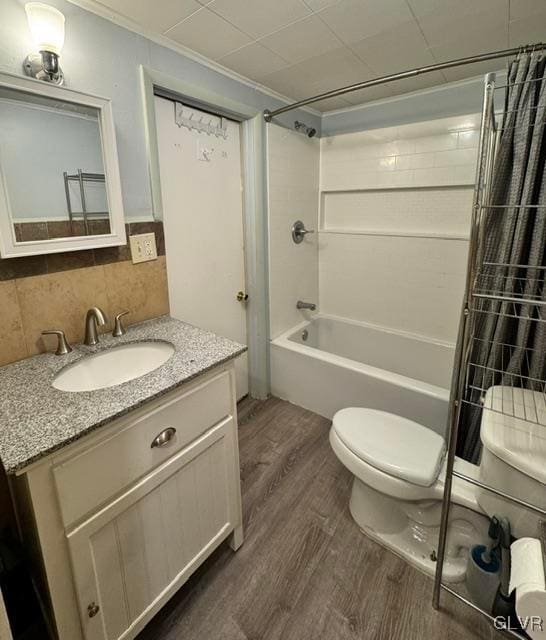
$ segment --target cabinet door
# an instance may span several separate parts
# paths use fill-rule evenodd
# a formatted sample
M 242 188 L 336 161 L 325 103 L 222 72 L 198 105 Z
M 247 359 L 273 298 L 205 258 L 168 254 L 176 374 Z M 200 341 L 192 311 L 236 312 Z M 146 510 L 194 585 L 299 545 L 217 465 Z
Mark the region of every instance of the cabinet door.
M 164 603 L 238 523 L 239 473 L 237 466 L 235 430 L 233 419 L 229 418 L 219 424 L 186 449 L 178 454 L 67 536 L 85 639 L 90 640 L 112 640 L 133 638 Z

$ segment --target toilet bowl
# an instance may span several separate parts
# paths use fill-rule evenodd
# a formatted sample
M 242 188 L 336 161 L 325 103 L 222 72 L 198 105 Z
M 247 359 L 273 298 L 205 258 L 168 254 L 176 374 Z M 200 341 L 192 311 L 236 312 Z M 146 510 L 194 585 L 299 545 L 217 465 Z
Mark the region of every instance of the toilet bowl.
M 411 420 L 386 412 L 363 408 L 346 408 L 335 413 L 330 434 L 330 443 L 337 457 L 354 475 L 350 504 L 351 514 L 363 532 L 383 544 L 418 568 L 430 574 L 434 574 L 444 489 L 446 444 L 443 438 L 431 430 Z M 456 457 L 454 470 L 467 477 L 546 510 L 546 405 L 540 392 L 503 386 L 492 386 L 484 396 L 480 433 L 483 447 L 480 465 L 476 466 Z M 540 516 L 535 512 L 455 476 L 452 483 L 451 504 L 443 577 L 448 583 L 464 580 L 469 547 L 488 542 L 488 518 L 496 514 L 508 517 L 514 537 L 535 537 Z
M 414 566 L 432 576 L 435 571 L 445 473 L 445 440 L 431 430 L 411 420 L 382 411 L 362 408 L 347 408 L 336 413 L 330 432 L 330 443 L 337 457 L 354 475 L 350 504 L 351 514 L 363 532 L 405 559 Z M 443 574 L 445 582 L 458 582 L 464 580 L 469 547 L 477 544 L 486 544 L 489 521 L 478 505 L 476 487 L 455 477 L 452 490 L 452 503 Z M 478 468 L 457 458 L 456 469 L 468 476 L 477 477 Z

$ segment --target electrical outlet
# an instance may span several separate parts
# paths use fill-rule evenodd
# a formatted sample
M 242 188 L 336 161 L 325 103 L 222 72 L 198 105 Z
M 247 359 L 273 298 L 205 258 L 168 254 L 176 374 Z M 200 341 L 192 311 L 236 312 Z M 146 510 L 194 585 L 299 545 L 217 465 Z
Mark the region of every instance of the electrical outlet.
M 155 232 L 142 234 L 132 235 L 129 237 L 132 260 L 134 264 L 153 260 L 157 259 L 157 254 Z

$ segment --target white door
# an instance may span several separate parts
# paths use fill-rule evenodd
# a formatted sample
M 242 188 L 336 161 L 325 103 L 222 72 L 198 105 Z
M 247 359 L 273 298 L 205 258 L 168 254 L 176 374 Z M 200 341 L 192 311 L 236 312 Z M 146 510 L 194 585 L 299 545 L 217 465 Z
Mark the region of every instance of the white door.
M 237 299 L 238 291 L 245 292 L 243 229 L 243 200 L 240 128 L 238 124 L 157 96 L 155 101 L 169 290 L 171 315 L 177 318 L 242 343 L 247 344 L 245 302 Z M 238 400 L 248 393 L 248 376 L 247 357 L 245 353 L 235 362 Z

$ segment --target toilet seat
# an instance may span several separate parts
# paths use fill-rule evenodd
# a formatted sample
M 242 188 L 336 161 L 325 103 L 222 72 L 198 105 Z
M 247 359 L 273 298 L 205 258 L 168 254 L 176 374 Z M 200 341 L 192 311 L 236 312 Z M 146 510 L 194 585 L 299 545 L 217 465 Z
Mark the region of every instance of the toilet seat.
M 349 507 L 352 517 L 363 533 L 406 559 L 409 563 L 432 576 L 436 570 L 436 554 L 442 518 L 442 507 L 446 477 L 445 442 L 439 435 L 412 421 L 384 412 L 361 408 L 340 410 L 334 417 L 330 433 L 330 442 L 335 455 L 353 476 Z M 454 476 L 451 485 L 451 518 L 448 524 L 448 541 L 443 568 L 443 579 L 448 582 L 460 582 L 465 578 L 469 546 L 487 543 L 489 522 L 478 505 L 475 485 Z M 473 477 L 479 468 L 455 457 L 454 466 L 465 476 Z
M 387 474 L 368 464 L 353 453 L 340 439 L 333 427 L 330 431 L 330 443 L 334 452 L 342 464 L 356 477 L 364 483 L 377 491 L 398 499 L 412 501 L 431 499 L 441 499 L 443 486 L 439 481 L 431 487 L 421 487 Z
M 422 487 L 430 487 L 437 481 L 445 453 L 445 441 L 440 435 L 421 425 L 403 417 L 382 411 L 363 408 L 347 408 L 337 412 L 333 419 L 333 429 L 341 442 L 358 458 L 364 463 L 389 476 Z
M 443 483 L 438 479 L 441 471 L 445 452 L 445 441 L 441 436 L 415 422 L 386 412 L 363 408 L 345 408 L 335 414 L 330 434 L 330 443 L 338 458 L 356 477 L 369 486 L 392 497 L 407 500 L 439 499 L 443 491 Z

